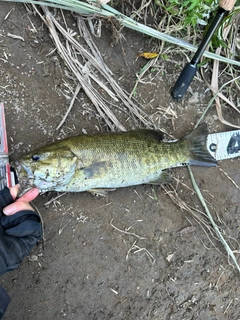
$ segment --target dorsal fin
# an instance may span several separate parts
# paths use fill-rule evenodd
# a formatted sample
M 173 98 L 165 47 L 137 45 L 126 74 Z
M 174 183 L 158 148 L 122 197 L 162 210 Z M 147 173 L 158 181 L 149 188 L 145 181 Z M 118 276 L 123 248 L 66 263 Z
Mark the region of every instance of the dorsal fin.
M 153 139 L 159 142 L 163 140 L 164 136 L 164 133 L 160 131 L 156 130 L 146 129 L 136 129 L 138 130 L 129 131 L 128 133 L 130 134 L 143 136 L 145 138 Z

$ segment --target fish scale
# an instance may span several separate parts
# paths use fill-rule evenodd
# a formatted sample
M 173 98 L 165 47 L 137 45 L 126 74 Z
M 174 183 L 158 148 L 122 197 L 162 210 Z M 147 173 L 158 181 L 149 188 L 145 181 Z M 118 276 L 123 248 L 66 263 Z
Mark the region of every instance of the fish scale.
M 170 178 L 165 169 L 177 166 L 181 163 L 186 163 L 194 165 L 212 166 L 216 164 L 216 160 L 212 157 L 206 147 L 207 137 L 208 133 L 206 124 L 203 124 L 192 132 L 178 141 L 168 142 L 162 142 L 163 135 L 161 132 L 152 130 L 135 130 L 127 132 L 101 133 L 90 135 L 84 135 L 67 138 L 35 150 L 23 156 L 16 165 L 20 182 L 28 186 L 34 186 L 38 188 L 43 192 L 47 191 L 72 192 L 90 191 L 100 189 L 116 188 L 142 184 L 155 184 L 170 183 Z

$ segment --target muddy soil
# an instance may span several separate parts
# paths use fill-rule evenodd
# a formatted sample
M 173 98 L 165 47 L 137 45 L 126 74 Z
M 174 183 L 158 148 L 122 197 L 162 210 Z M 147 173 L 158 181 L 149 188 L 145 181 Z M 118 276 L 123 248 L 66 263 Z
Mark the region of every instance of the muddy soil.
M 120 189 L 109 193 L 107 197 L 98 197 L 86 192 L 65 195 L 46 206 L 47 202 L 59 194 L 52 192 L 39 196 L 34 202 L 44 221 L 44 243 L 39 244 L 17 269 L 1 277 L 1 283 L 9 292 L 11 302 L 4 319 L 14 320 L 71 319 L 88 320 L 117 319 L 183 319 L 236 320 L 240 318 L 240 275 L 231 264 L 221 243 L 188 212 L 177 206 L 160 186 L 144 185 Z M 62 137 L 107 129 L 84 93 L 80 92 L 72 110 L 61 130 L 55 131 L 69 105 L 69 101 L 63 94 L 68 80 L 63 71 L 65 67 L 56 52 L 50 53 L 55 48 L 46 27 L 38 16 L 30 14 L 22 4 L 1 3 L 0 18 L 0 94 L 5 106 L 8 139 L 11 162 L 27 151 Z M 168 61 L 159 58 L 157 67 L 146 74 L 144 83 L 138 85 L 136 98 L 144 105 L 148 114 L 154 114 L 156 127 L 162 128 L 177 138 L 190 131 L 212 97 L 203 82 L 196 79 L 181 102 L 173 101 L 169 92 L 185 62 L 185 56 L 176 56 Z M 240 192 L 218 168 L 193 167 L 193 172 L 205 198 L 209 201 L 212 214 L 238 257 L 239 225 L 240 217 L 239 200 Z M 152 44 L 147 37 L 126 29 L 122 30 L 124 37 L 122 42 L 112 44 L 111 31 L 103 26 L 102 37 L 96 41 L 105 61 L 114 74 L 114 78 L 129 92 L 133 89 L 137 74 L 146 63 L 143 59 L 135 60 L 139 52 L 152 50 Z M 192 188 L 187 168 L 176 168 L 172 173 L 181 181 L 174 184 L 181 199 L 194 208 L 203 210 L 197 197 L 191 189 L 187 189 L 183 184 Z M 220 167 L 240 186 L 239 159 L 221 161 Z M 229 130 L 218 121 L 214 107 L 206 118 L 210 132 Z M 170 106 L 178 117 L 163 117 L 156 111 Z M 130 122 L 126 114 L 120 112 L 121 121 L 129 129 L 137 126 Z M 228 120 L 236 121 L 236 115 L 226 108 L 225 115 Z M 74 25 L 74 19 L 67 13 L 68 26 Z M 14 38 L 10 34 L 19 36 L 24 39 Z

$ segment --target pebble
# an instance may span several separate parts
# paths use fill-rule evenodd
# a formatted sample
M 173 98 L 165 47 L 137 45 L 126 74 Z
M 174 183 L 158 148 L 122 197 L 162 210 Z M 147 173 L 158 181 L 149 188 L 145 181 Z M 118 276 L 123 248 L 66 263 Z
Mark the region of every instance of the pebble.
M 192 96 L 192 97 L 189 98 L 188 103 L 191 104 L 195 104 L 199 103 L 199 93 L 198 92 L 194 92 Z

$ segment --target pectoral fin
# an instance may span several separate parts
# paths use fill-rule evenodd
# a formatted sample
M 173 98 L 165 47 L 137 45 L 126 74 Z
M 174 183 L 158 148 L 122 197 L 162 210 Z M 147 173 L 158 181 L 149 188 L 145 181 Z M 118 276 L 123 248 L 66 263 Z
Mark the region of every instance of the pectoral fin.
M 106 172 L 107 167 L 107 163 L 103 161 L 104 162 L 98 162 L 94 163 L 87 167 L 80 168 L 80 170 L 84 173 L 85 179 L 99 178 L 101 176 Z
M 106 197 L 109 191 L 114 191 L 117 189 L 91 189 L 87 191 L 94 195 L 98 196 L 102 196 Z
M 155 180 L 149 182 L 149 184 L 158 185 L 164 184 L 168 184 L 172 182 L 172 179 L 167 172 L 163 171 L 165 172 L 162 172 L 160 176 Z

